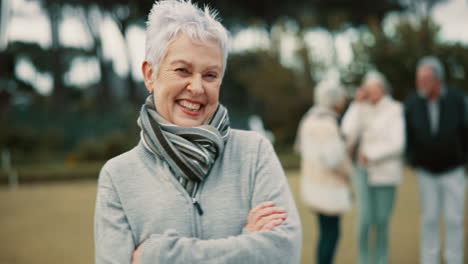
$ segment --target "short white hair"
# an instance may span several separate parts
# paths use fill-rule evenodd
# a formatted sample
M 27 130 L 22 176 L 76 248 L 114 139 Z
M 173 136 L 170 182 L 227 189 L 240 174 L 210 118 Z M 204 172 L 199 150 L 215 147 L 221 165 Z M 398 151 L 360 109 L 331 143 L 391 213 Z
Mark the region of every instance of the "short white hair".
M 327 108 L 331 108 L 340 103 L 344 103 L 346 96 L 346 91 L 338 81 L 329 79 L 325 79 L 318 83 L 315 88 L 314 99 L 316 105 L 322 106 Z
M 417 68 L 418 69 L 422 67 L 426 66 L 430 67 L 433 71 L 434 77 L 435 77 L 440 80 L 443 81 L 445 77 L 445 74 L 442 62 L 436 57 L 434 56 L 427 56 L 422 58 L 418 61 Z
M 165 54 L 170 44 L 180 32 L 195 41 L 206 41 L 210 39 L 217 41 L 222 52 L 223 57 L 222 74 L 225 71 L 229 48 L 228 46 L 229 34 L 225 27 L 218 21 L 216 11 L 205 6 L 203 10 L 189 0 L 163 0 L 155 2 L 148 16 L 148 20 L 146 24 L 146 40 L 145 59 L 152 64 L 155 72 L 158 72 L 159 65 Z
M 367 85 L 365 84 L 376 82 L 382 85 L 386 93 L 391 94 L 391 87 L 386 77 L 380 72 L 375 70 L 371 70 L 366 73 L 363 79 L 362 84 Z

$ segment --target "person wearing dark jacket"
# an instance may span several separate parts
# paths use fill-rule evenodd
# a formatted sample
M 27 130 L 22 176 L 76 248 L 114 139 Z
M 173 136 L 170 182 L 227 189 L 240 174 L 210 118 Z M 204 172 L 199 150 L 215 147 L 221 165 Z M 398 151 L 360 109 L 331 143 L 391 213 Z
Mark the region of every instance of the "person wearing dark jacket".
M 464 206 L 466 183 L 464 166 L 467 160 L 468 131 L 466 107 L 463 94 L 457 90 L 447 87 L 444 81 L 444 71 L 441 63 L 436 57 L 423 57 L 417 65 L 416 80 L 417 91 L 409 96 L 405 102 L 405 109 L 407 148 L 407 157 L 409 162 L 414 168 L 419 180 L 420 200 L 422 212 L 421 249 L 420 256 L 422 264 L 439 263 L 439 224 L 440 216 L 444 215 L 445 229 L 445 263 L 456 264 L 463 264 L 463 240 Z

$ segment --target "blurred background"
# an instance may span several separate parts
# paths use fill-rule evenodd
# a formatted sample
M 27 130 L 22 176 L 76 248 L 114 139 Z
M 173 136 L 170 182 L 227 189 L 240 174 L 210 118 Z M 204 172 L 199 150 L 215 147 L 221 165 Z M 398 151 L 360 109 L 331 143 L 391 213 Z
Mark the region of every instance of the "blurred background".
M 60 0 L 0 0 L 0 148 L 1 154 L 0 187 L 0 263 L 91 263 L 93 254 L 92 225 L 96 179 L 100 168 L 106 160 L 133 147 L 139 139 L 139 129 L 136 124 L 137 115 L 147 93 L 140 70 L 144 55 L 144 22 L 154 1 Z M 233 128 L 264 130 L 271 138 L 287 172 L 293 191 L 297 188 L 296 180 L 299 158 L 291 152 L 299 120 L 312 104 L 313 86 L 323 78 L 332 76 L 340 79 L 346 86 L 351 97 L 366 70 L 378 69 L 389 79 L 396 99 L 401 100 L 414 89 L 415 66 L 418 59 L 426 55 L 437 55 L 444 63 L 448 84 L 468 92 L 468 0 L 334 0 L 254 1 L 238 0 L 192 1 L 207 4 L 218 10 L 223 23 L 231 31 L 232 45 L 227 70 L 221 89 L 221 101 L 229 109 Z M 406 183 L 403 209 L 413 215 L 414 226 L 396 230 L 409 236 L 408 247 L 415 247 L 410 256 L 404 253 L 395 263 L 415 263 L 418 252 L 418 216 L 414 180 L 411 175 Z M 354 263 L 353 232 L 339 246 L 337 263 Z M 306 227 L 311 220 L 306 211 L 302 213 L 306 243 L 303 263 L 312 263 L 313 227 Z M 344 222 L 353 231 L 353 214 Z

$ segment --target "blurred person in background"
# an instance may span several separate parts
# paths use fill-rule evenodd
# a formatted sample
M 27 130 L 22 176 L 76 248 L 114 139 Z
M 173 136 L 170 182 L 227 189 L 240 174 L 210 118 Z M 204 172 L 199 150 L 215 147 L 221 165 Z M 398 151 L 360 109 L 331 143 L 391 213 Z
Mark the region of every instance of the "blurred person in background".
M 149 15 L 146 32 L 146 58 L 142 65 L 145 86 L 151 94 L 142 106 L 138 122 L 141 129 L 141 140 L 135 148 L 108 161 L 102 169 L 99 178 L 95 215 L 95 245 L 96 263 L 299 263 L 301 248 L 301 228 L 297 210 L 282 168 L 272 146 L 268 140 L 257 133 L 230 129 L 227 109 L 218 102 L 220 87 L 226 66 L 228 50 L 228 32 L 216 19 L 215 13 L 208 8 L 201 10 L 189 1 L 168 0 L 155 2 Z
M 315 105 L 306 114 L 300 122 L 295 148 L 301 155 L 301 195 L 306 206 L 316 213 L 319 227 L 319 233 L 316 256 L 318 264 L 332 264 L 340 234 L 340 215 L 349 210 L 351 202 L 349 184 L 349 178 L 352 171 L 352 166 L 346 148 L 344 140 L 341 135 L 337 119 L 343 110 L 345 103 L 345 91 L 339 83 L 327 80 L 319 83 L 315 89 Z
M 371 263 L 384 264 L 388 263 L 388 227 L 394 204 L 396 187 L 401 182 L 402 174 L 402 156 L 404 152 L 405 134 L 403 109 L 400 103 L 396 101 L 390 96 L 389 85 L 383 74 L 375 71 L 371 71 L 366 74 L 355 98 L 343 117 L 342 130 L 347 142 L 348 148 L 353 150 L 356 155 L 356 164 L 354 180 L 356 189 L 358 208 L 358 233 L 359 263 L 364 264 Z M 375 232 L 375 247 L 370 249 L 369 242 L 369 232 L 372 228 Z M 375 256 L 375 260 L 370 258 Z
M 413 166 L 418 177 L 422 215 L 421 246 L 420 257 L 423 264 L 439 263 L 439 221 L 442 214 L 445 219 L 445 263 L 452 264 L 463 264 L 463 242 L 464 206 L 466 183 L 464 167 L 467 160 L 467 153 L 468 135 L 465 103 L 463 94 L 457 90 L 449 88 L 445 83 L 443 66 L 438 58 L 430 56 L 421 59 L 417 65 L 416 78 L 416 91 L 405 100 L 405 108 L 407 143 L 407 155 L 409 163 Z

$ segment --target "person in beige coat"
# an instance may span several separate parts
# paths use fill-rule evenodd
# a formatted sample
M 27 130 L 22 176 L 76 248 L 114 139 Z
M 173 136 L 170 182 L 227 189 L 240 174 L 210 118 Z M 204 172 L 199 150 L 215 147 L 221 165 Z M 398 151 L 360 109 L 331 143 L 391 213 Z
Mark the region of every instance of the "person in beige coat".
M 402 158 L 405 142 L 404 116 L 401 104 L 393 99 L 389 94 L 389 85 L 384 76 L 377 72 L 369 72 L 364 78 L 362 85 L 354 101 L 350 106 L 343 117 L 342 128 L 349 149 L 356 154 L 357 163 L 353 179 L 355 184 L 358 207 L 358 220 L 359 264 L 373 263 L 382 264 L 388 263 L 388 226 L 393 207 L 396 187 L 401 181 L 403 163 Z M 375 228 L 376 240 L 375 247 L 369 250 L 369 232 L 370 228 Z M 376 260 L 369 259 L 371 255 L 375 256 Z
M 339 114 L 343 111 L 345 100 L 345 92 L 339 83 L 327 80 L 320 83 L 315 89 L 315 105 L 305 115 L 300 123 L 296 143 L 296 149 L 301 155 L 301 194 L 303 202 L 313 211 L 317 214 L 320 232 L 318 240 L 317 255 L 317 264 L 323 264 L 332 263 L 339 236 L 340 215 L 350 209 L 350 190 L 348 184 L 352 169 L 350 160 L 347 153 L 345 143 L 341 135 L 337 120 Z

